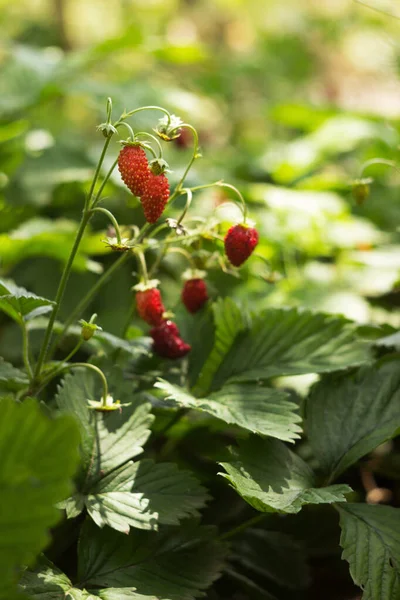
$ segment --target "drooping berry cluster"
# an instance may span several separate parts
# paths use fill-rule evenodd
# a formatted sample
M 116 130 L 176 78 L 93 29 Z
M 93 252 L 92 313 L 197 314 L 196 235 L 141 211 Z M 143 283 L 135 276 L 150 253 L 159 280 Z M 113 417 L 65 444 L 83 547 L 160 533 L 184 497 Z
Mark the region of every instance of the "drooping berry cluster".
M 191 348 L 181 337 L 177 324 L 166 318 L 164 305 L 162 300 L 160 291 L 156 288 L 157 282 L 153 281 L 147 285 L 139 284 L 136 289 L 136 304 L 139 316 L 147 323 L 154 327 L 150 330 L 150 335 L 153 339 L 153 350 L 160 356 L 164 358 L 174 359 L 181 358 L 187 354 Z
M 118 167 L 123 181 L 134 195 L 139 197 L 141 202 L 146 220 L 150 223 L 154 223 L 159 219 L 163 212 L 168 201 L 170 191 L 169 188 L 169 181 L 157 162 L 153 165 L 149 163 L 145 152 L 141 146 L 137 144 L 132 143 L 124 145 L 119 154 L 118 161 Z

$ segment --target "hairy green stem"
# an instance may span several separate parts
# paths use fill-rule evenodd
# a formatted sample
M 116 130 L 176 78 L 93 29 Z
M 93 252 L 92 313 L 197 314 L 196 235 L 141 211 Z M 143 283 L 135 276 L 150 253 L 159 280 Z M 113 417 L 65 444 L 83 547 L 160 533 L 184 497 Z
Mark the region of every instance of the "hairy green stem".
M 48 323 L 35 369 L 34 378 L 38 380 L 44 361 L 45 361 L 53 328 L 60 306 L 71 271 L 72 265 L 82 239 L 87 224 L 90 218 L 90 214 L 86 209 L 83 214 L 77 234 L 70 254 L 59 284 L 55 300 L 55 304 Z
M 91 207 L 94 208 L 99 202 L 100 201 L 102 192 L 105 186 L 113 172 L 118 162 L 118 157 L 117 157 L 110 168 L 102 182 L 100 187 L 92 203 Z
M 22 324 L 22 329 L 23 351 L 23 359 L 24 365 L 30 379 L 34 378 L 33 377 L 33 373 L 29 357 L 29 340 L 28 333 L 25 321 L 23 321 Z

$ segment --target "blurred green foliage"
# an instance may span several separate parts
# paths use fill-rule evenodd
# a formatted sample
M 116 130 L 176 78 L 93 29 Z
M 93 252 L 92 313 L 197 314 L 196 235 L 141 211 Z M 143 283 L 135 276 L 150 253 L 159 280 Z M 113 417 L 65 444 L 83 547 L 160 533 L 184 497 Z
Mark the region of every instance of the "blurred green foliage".
M 351 192 L 351 182 L 361 176 L 363 162 L 378 157 L 396 162 L 400 140 L 399 21 L 374 9 L 397 13 L 393 3 L 373 1 L 371 7 L 348 0 L 216 0 L 116 0 L 111 3 L 101 0 L 21 0 L 13 4 L 4 0 L 0 3 L 2 92 L 0 96 L 0 273 L 41 296 L 53 298 L 102 143 L 95 126 L 104 119 L 106 96 L 112 96 L 115 114 L 145 104 L 160 104 L 195 125 L 199 130 L 203 157 L 188 176 L 190 185 L 223 178 L 237 185 L 243 192 L 262 236 L 257 255 L 242 271 L 242 279 L 215 270 L 208 275 L 214 296 L 236 295 L 256 310 L 268 306 L 297 305 L 343 314 L 364 323 L 399 325 L 400 235 L 399 171 L 382 165 L 371 165 L 364 174 L 374 178 L 368 199 L 358 205 Z M 79 252 L 60 316 L 66 316 L 114 258 L 104 246 L 105 223 L 98 215 Z M 95 310 L 105 330 L 119 335 L 131 303 L 132 263 L 113 277 L 83 318 Z M 121 223 L 142 225 L 143 218 L 137 201 L 127 193 L 116 173 L 106 188 L 107 202 Z M 185 265 L 182 257 L 173 255 L 164 262 L 161 275 L 166 304 L 173 308 L 179 301 L 179 273 Z M 207 214 L 213 209 L 221 211 L 228 224 L 239 214 L 234 206 L 218 208 L 225 195 L 219 190 L 207 190 L 194 196 L 194 213 Z M 191 140 L 184 139 L 185 144 L 170 144 L 167 158 L 172 169 L 171 182 L 177 181 L 187 160 Z M 7 359 L 16 359 L 18 342 L 12 325 L 2 316 L 0 351 Z M 155 116 L 140 114 L 135 117 L 134 129 L 153 128 Z M 118 151 L 118 143 L 113 142 L 106 170 Z M 180 206 L 169 209 L 172 217 Z

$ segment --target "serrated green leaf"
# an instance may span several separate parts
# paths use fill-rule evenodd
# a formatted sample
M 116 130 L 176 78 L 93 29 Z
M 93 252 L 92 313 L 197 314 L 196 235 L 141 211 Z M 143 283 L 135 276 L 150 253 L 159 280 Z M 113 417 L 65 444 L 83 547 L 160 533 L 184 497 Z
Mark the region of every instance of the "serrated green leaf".
M 82 452 L 83 474 L 81 480 L 86 489 L 90 489 L 90 485 L 113 470 L 142 452 L 143 446 L 150 434 L 150 427 L 154 417 L 150 413 L 151 405 L 138 396 L 134 397 L 131 384 L 124 380 L 121 372 L 116 370 L 115 375 L 108 378 L 111 392 L 115 400 L 119 399 L 123 403 L 130 402 L 119 411 L 105 413 L 89 410 L 88 399 L 100 400 L 101 390 L 95 376 L 82 369 L 77 369 L 74 373 L 66 376 L 59 388 L 56 400 L 61 411 L 74 415 L 78 420 L 80 425 L 82 438 Z
M 93 489 L 85 500 L 88 512 L 99 527 L 107 525 L 119 531 L 128 533 L 131 526 L 141 529 L 156 530 L 159 524 L 176 525 L 181 520 L 190 516 L 199 516 L 198 509 L 203 507 L 207 498 L 207 492 L 188 471 L 180 471 L 173 463 L 164 463 L 156 464 L 151 460 L 143 460 L 136 463 L 130 462 L 101 480 Z
M 253 438 L 241 443 L 238 450 L 232 450 L 232 462 L 221 464 L 228 474 L 223 474 L 242 497 L 255 508 L 262 512 L 277 511 L 287 513 L 296 513 L 300 511 L 302 506 L 306 504 L 332 503 L 345 501 L 344 494 L 351 492 L 351 488 L 346 485 L 337 485 L 321 488 L 316 487 L 314 474 L 305 462 L 278 440 Z
M 0 357 L 0 382 L 3 389 L 14 390 L 20 389 L 26 386 L 29 382 L 27 375 L 24 372 L 5 361 Z
M 54 302 L 36 295 L 28 291 L 24 288 L 17 286 L 12 282 L 8 280 L 0 280 L 0 309 L 7 313 L 13 319 L 19 323 L 23 320 L 26 321 L 51 311 L 54 304 Z
M 351 374 L 334 374 L 324 377 L 311 391 L 306 404 L 306 422 L 309 440 L 321 467 L 333 480 L 355 462 L 386 440 L 394 436 L 400 429 L 400 364 L 397 359 L 380 365 L 364 367 Z
M 226 355 L 233 345 L 238 334 L 245 329 L 248 322 L 241 308 L 230 298 L 220 299 L 212 306 L 215 328 L 214 339 L 214 344 L 210 354 L 202 368 L 192 392 L 197 396 L 201 396 L 205 394 L 209 391 L 214 376 Z
M 219 391 L 211 394 L 206 398 L 196 398 L 183 389 L 164 380 L 160 380 L 155 386 L 167 394 L 166 399 L 175 401 L 181 407 L 190 408 L 206 412 L 230 424 L 236 424 L 255 433 L 266 435 L 286 441 L 292 441 L 299 437 L 301 417 L 295 412 L 297 408 L 296 404 L 288 400 L 289 396 L 284 391 L 253 385 L 226 385 Z
M 74 588 L 71 580 L 48 560 L 42 557 L 33 571 L 26 570 L 18 583 L 21 590 L 26 592 L 32 600 L 97 600 L 100 596 L 89 593 L 85 590 Z
M 362 600 L 397 600 L 400 596 L 400 509 L 386 506 L 359 504 L 351 504 L 337 506 L 340 516 L 340 524 L 342 531 L 340 543 L 343 549 L 342 557 L 349 562 L 351 575 L 356 584 L 363 588 Z
M 238 382 L 264 380 L 275 376 L 330 372 L 342 368 L 361 364 L 368 359 L 368 343 L 357 338 L 356 329 L 348 320 L 340 317 L 293 308 L 288 310 L 284 309 L 269 309 L 254 318 L 251 328 L 238 335 L 233 346 L 224 359 L 213 380 L 212 389 L 218 389 L 225 381 Z
M 42 413 L 36 400 L 28 399 L 22 405 L 8 399 L 2 399 L 0 403 L 1 416 L 0 425 L 0 454 L 2 458 L 0 465 L 0 581 L 3 583 L 11 579 L 19 566 L 32 564 L 38 552 L 48 543 L 48 528 L 57 522 L 61 514 L 54 506 L 60 501 L 71 491 L 71 480 L 78 463 L 79 432 L 75 422 L 66 416 L 52 421 Z
M 79 547 L 78 575 L 79 583 L 89 590 L 94 586 L 98 595 L 104 600 L 140 600 L 145 598 L 151 600 L 192 600 L 202 594 L 212 583 L 219 576 L 226 547 L 213 539 L 215 533 L 213 528 L 188 525 L 180 528 L 167 528 L 159 533 L 134 530 L 127 536 L 106 528 L 100 529 L 88 521 L 83 525 Z M 104 587 L 108 589 L 98 589 Z

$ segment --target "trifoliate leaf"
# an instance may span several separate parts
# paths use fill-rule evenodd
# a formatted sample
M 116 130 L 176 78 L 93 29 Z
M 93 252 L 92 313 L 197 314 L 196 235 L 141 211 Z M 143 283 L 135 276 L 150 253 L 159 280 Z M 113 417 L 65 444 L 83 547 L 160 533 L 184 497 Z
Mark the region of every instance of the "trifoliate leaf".
M 254 385 L 226 385 L 219 391 L 211 394 L 206 398 L 196 398 L 184 389 L 163 380 L 154 385 L 167 394 L 166 399 L 175 401 L 177 405 L 206 412 L 228 423 L 236 424 L 255 433 L 266 435 L 286 441 L 292 441 L 299 437 L 300 428 L 298 424 L 301 420 L 300 416 L 295 412 L 297 408 L 296 404 L 290 401 L 288 395 L 283 391 Z
M 196 480 L 189 471 L 179 471 L 175 464 L 169 463 L 156 464 L 151 460 L 143 460 L 136 463 L 131 462 L 114 471 L 100 481 L 91 491 L 85 500 L 88 512 L 99 527 L 107 525 L 119 531 L 128 533 L 130 526 L 138 528 L 151 530 L 158 529 L 158 524 L 176 525 L 181 520 L 190 516 L 198 516 L 198 509 L 203 507 L 207 498 L 206 490 Z
M 281 441 L 269 439 L 262 439 L 254 437 L 242 443 L 237 450 L 232 450 L 232 462 L 221 464 L 228 474 L 222 475 L 227 478 L 234 488 L 248 503 L 261 512 L 277 511 L 288 513 L 295 513 L 300 511 L 302 506 L 306 504 L 332 503 L 345 501 L 344 494 L 351 492 L 351 488 L 346 485 L 335 485 L 317 489 L 313 472 L 301 458 L 291 451 Z
M 343 549 L 342 557 L 350 563 L 350 572 L 355 583 L 363 588 L 362 600 L 398 600 L 400 596 L 400 509 L 386 506 L 349 503 L 338 507 L 342 532 L 340 542 Z
M 392 360 L 379 366 L 368 366 L 350 374 L 334 374 L 324 377 L 311 391 L 306 403 L 306 422 L 309 439 L 315 455 L 321 467 L 333 480 L 355 462 L 386 440 L 396 435 L 400 428 L 400 364 L 398 360 Z
M 2 399 L 0 403 L 0 454 L 2 458 L 0 465 L 0 580 L 3 586 L 14 578 L 17 567 L 32 563 L 38 553 L 49 541 L 48 528 L 57 522 L 61 514 L 54 506 L 71 492 L 71 480 L 78 463 L 79 431 L 73 419 L 64 416 L 52 421 L 42 413 L 37 402 L 28 398 L 22 405 L 8 399 Z

